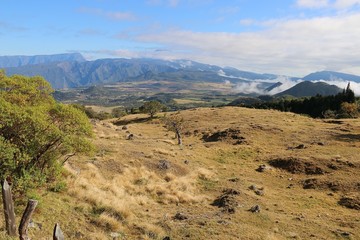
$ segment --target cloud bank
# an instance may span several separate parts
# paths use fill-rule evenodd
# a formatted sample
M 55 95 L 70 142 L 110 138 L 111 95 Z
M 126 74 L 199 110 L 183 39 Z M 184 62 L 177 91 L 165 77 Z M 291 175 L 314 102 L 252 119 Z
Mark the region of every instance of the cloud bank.
M 255 32 L 241 32 L 237 33 L 219 32 L 198 32 L 181 29 L 170 29 L 160 32 L 143 32 L 131 33 L 131 40 L 141 44 L 155 44 L 162 49 L 172 49 L 165 52 L 149 51 L 149 49 L 137 51 L 132 50 L 130 55 L 171 59 L 187 58 L 192 60 L 224 66 L 230 66 L 249 71 L 280 74 L 301 77 L 315 71 L 326 70 L 340 71 L 360 75 L 360 49 L 357 41 L 360 37 L 360 13 L 348 13 L 346 14 L 339 14 L 333 17 L 316 17 L 308 19 L 299 18 L 286 20 L 278 19 L 255 23 L 249 19 L 245 19 L 240 23 L 249 25 L 254 24 L 260 25 L 265 29 Z M 112 51 L 115 56 L 123 56 L 119 53 L 125 50 Z M 311 1 L 307 1 L 306 5 L 311 6 Z M 305 1 L 301 4 L 305 5 Z

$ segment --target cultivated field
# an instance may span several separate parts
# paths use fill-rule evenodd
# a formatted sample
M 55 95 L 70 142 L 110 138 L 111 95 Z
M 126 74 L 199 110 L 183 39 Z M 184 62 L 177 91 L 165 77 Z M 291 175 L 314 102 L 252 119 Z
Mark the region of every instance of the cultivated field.
M 67 190 L 55 192 L 41 190 L 34 192 L 34 197 L 40 200 L 39 206 L 33 217 L 36 226 L 29 230 L 34 239 L 49 239 L 54 223 L 59 222 L 67 239 L 360 239 L 360 177 L 360 121 L 356 119 L 338 120 L 317 120 L 291 113 L 231 107 L 218 108 L 199 108 L 180 112 L 186 123 L 183 146 L 176 145 L 175 134 L 165 129 L 161 120 L 164 113 L 158 114 L 157 119 L 149 120 L 146 115 L 132 115 L 119 119 L 93 122 L 95 136 L 94 143 L 97 148 L 95 157 L 74 157 L 67 163 L 65 172 Z M 18 208 L 18 217 L 23 209 Z

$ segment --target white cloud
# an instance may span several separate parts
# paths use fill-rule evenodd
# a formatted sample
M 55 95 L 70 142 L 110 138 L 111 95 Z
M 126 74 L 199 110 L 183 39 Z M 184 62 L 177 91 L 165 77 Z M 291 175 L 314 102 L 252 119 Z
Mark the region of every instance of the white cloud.
M 338 15 L 334 17 L 320 17 L 309 19 L 273 20 L 264 23 L 265 30 L 256 32 L 231 33 L 221 32 L 195 32 L 175 29 L 160 33 L 149 34 L 145 33 L 135 36 L 135 41 L 149 43 L 156 43 L 168 49 L 174 49 L 173 55 L 186 58 L 222 66 L 232 66 L 240 69 L 258 72 L 266 72 L 300 77 L 314 71 L 325 70 L 341 71 L 350 68 L 354 69 L 360 65 L 360 49 L 357 39 L 360 39 L 360 13 L 349 13 L 345 15 Z
M 297 6 L 305 8 L 320 8 L 327 7 L 329 4 L 328 0 L 297 0 Z
M 342 10 L 343 9 L 348 9 L 353 7 L 356 5 L 360 4 L 360 0 L 336 0 L 332 2 L 329 2 L 329 0 L 297 0 L 296 4 L 298 7 L 307 8 L 333 8 Z
M 336 0 L 334 4 L 333 5 L 335 8 L 340 9 L 344 9 L 352 7 L 358 4 L 360 4 L 360 0 Z

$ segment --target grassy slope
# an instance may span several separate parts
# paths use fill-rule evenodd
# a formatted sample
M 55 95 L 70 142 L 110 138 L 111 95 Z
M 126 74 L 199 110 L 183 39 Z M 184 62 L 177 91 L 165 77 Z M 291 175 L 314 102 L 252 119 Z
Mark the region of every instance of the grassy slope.
M 109 235 L 117 233 L 119 239 L 163 239 L 165 235 L 175 239 L 286 239 L 290 238 L 307 239 L 342 239 L 344 233 L 349 233 L 352 239 L 360 238 L 359 211 L 340 206 L 336 203 L 344 195 L 359 195 L 359 189 L 354 187 L 359 180 L 360 128 L 360 120 L 344 120 L 340 124 L 324 122 L 293 114 L 274 111 L 227 107 L 211 109 L 207 108 L 189 110 L 181 112 L 188 125 L 183 147 L 176 146 L 173 133 L 166 130 L 158 119 L 147 122 L 142 120 L 142 115 L 127 116 L 122 121 L 128 121 L 127 130 L 122 130 L 123 123 L 117 126 L 108 121 L 94 123 L 95 141 L 99 151 L 94 158 L 82 157 L 71 160 L 67 166 L 69 173 L 67 179 L 68 191 L 61 193 L 37 192 L 40 202 L 39 208 L 33 217 L 34 221 L 43 224 L 42 230 L 30 229 L 34 239 L 47 239 L 55 222 L 60 222 L 67 239 L 113 239 Z M 261 164 L 266 164 L 269 159 L 294 157 L 313 162 L 327 173 L 319 175 L 293 174 L 276 168 L 263 172 L 254 171 Z M 233 198 L 239 203 L 234 214 L 224 213 L 222 209 L 210 204 L 227 188 L 233 188 L 241 193 Z M 216 142 L 205 142 L 201 139 L 203 135 L 214 133 L 229 128 L 240 130 L 237 135 L 245 138 L 245 143 L 233 145 L 235 140 L 230 137 Z M 337 192 L 325 187 L 318 189 L 302 189 L 302 182 L 309 178 L 316 178 L 326 183 L 337 182 L 344 187 Z M 338 163 L 334 159 L 355 164 L 354 168 L 341 165 L 337 170 L 328 168 L 329 163 Z M 264 188 L 264 196 L 259 196 L 248 188 L 252 185 Z M 159 160 L 167 160 L 170 164 L 170 169 L 160 169 Z M 189 218 L 181 221 L 173 218 L 179 211 Z M 254 205 L 259 205 L 261 210 L 258 214 L 247 211 Z M 130 133 L 134 134 L 134 140 L 125 140 Z M 302 149 L 293 148 L 303 143 L 306 148 Z

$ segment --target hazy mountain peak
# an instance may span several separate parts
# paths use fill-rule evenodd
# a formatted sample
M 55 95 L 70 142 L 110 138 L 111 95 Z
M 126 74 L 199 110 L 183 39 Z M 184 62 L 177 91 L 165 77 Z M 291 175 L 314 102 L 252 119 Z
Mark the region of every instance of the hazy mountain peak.
M 43 55 L 26 56 L 24 55 L 10 56 L 0 56 L 0 68 L 17 67 L 25 66 L 28 65 L 47 64 L 55 62 L 82 62 L 86 61 L 84 57 L 79 53 L 67 53 L 63 54 Z

